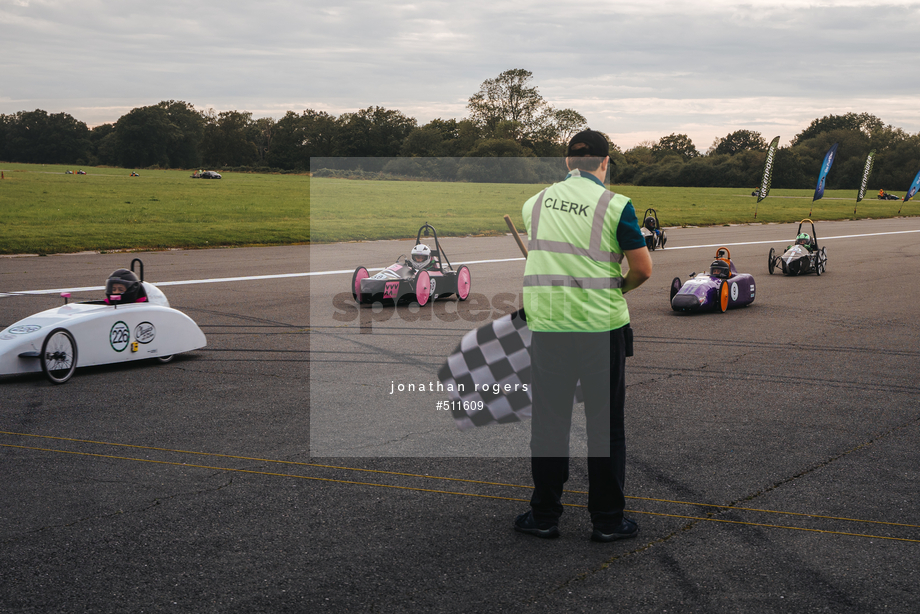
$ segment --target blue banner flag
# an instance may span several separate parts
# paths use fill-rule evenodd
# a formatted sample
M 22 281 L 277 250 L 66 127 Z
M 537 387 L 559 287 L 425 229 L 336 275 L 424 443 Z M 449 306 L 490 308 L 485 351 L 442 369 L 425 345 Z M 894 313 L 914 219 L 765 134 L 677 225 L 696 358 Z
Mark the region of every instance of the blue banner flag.
M 903 200 L 905 202 L 909 201 L 913 196 L 915 196 L 920 188 L 920 172 L 919 170 Z
M 813 202 L 823 197 L 825 186 L 826 177 L 835 159 L 838 143 L 834 143 L 825 156 L 822 165 L 813 199 Z

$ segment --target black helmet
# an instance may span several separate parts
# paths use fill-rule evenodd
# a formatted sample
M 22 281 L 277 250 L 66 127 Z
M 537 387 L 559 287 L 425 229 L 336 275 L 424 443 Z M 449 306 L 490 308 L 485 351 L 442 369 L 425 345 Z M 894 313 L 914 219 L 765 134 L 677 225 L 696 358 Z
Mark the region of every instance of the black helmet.
M 140 280 L 133 272 L 126 269 L 118 269 L 111 274 L 106 282 L 105 292 L 107 301 L 116 304 L 123 304 L 136 302 L 145 295 Z
M 654 217 L 649 216 L 645 218 L 644 223 L 645 228 L 650 231 L 654 231 L 657 225 Z
M 730 277 L 731 273 L 730 270 L 730 266 L 723 260 L 718 259 L 713 261 L 711 265 L 710 272 L 711 275 L 716 276 L 722 279 L 726 279 Z

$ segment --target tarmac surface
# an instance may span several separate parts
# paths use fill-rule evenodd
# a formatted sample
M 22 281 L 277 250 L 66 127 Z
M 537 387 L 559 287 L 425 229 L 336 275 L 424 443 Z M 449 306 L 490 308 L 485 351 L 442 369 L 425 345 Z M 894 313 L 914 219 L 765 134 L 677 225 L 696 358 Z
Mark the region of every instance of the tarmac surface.
M 101 286 L 110 272 L 142 257 L 148 278 L 205 331 L 209 345 L 167 363 L 83 368 L 65 385 L 53 386 L 40 375 L 0 376 L 0 466 L 4 476 L 0 523 L 0 612 L 879 612 L 915 612 L 920 594 L 920 416 L 918 370 L 920 327 L 920 218 L 815 224 L 829 257 L 826 274 L 791 277 L 767 273 L 767 253 L 791 243 L 797 225 L 669 229 L 666 249 L 653 252 L 654 277 L 628 297 L 636 339 L 636 355 L 627 361 L 627 509 L 642 528 L 637 538 L 607 545 L 590 542 L 585 459 L 573 458 L 559 540 L 543 540 L 516 533 L 510 525 L 529 499 L 528 423 L 459 431 L 436 405 L 444 393 L 396 391 L 398 384 L 437 382 L 436 372 L 464 332 L 517 307 L 524 264 L 511 237 L 444 238 L 441 243 L 453 264 L 470 263 L 473 293 L 466 303 L 444 298 L 425 311 L 405 306 L 358 310 L 350 301 L 351 270 L 386 266 L 413 244 L 412 240 L 273 248 L 0 258 L 0 293 Z M 756 276 L 754 305 L 720 314 L 679 315 L 669 309 L 669 282 L 707 268 L 718 245 L 727 245 L 738 270 Z M 62 302 L 53 294 L 0 297 L 0 328 Z M 98 290 L 74 293 L 77 300 L 100 298 Z M 573 454 L 580 451 L 578 427 L 573 430 Z

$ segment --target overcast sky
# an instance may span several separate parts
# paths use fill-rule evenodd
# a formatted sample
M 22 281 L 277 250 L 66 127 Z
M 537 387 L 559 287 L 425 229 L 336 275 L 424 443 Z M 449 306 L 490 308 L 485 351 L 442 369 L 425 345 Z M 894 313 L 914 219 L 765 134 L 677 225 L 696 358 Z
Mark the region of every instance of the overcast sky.
M 514 67 L 530 70 L 542 96 L 556 108 L 573 108 L 584 115 L 592 128 L 606 132 L 623 149 L 673 133 L 687 133 L 702 152 L 716 139 L 740 128 L 760 131 L 767 140 L 779 135 L 783 144 L 820 116 L 865 111 L 911 133 L 920 132 L 920 2 L 711 0 L 660 2 L 645 0 L 594 2 L 477 0 L 424 2 L 275 0 L 181 2 L 170 0 L 0 0 L 0 114 L 37 109 L 68 113 L 91 126 L 114 121 L 133 108 L 171 99 L 187 101 L 200 109 L 251 111 L 255 117 L 282 117 L 287 110 L 319 109 L 335 115 L 374 105 L 399 110 L 423 124 L 434 118 L 461 118 L 467 115 L 466 103 L 484 81 Z

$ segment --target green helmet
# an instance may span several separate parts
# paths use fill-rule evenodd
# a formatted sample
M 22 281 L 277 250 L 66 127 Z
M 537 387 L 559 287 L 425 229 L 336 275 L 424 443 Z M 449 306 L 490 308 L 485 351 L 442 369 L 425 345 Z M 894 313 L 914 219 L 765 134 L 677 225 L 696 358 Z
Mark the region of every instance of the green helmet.
M 796 236 L 796 244 L 800 245 L 804 245 L 810 242 L 810 236 L 806 233 L 802 233 Z

